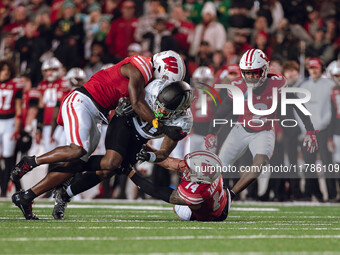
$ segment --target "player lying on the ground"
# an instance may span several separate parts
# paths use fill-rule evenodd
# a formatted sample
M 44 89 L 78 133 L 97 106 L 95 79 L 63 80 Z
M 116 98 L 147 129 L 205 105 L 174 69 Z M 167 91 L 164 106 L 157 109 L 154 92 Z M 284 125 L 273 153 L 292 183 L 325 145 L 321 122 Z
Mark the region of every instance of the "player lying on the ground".
M 185 82 L 170 82 L 166 80 L 154 80 L 145 88 L 146 92 L 145 99 L 151 109 L 153 109 L 159 120 L 166 126 L 168 131 L 160 130 L 154 127 L 140 117 L 135 115 L 123 116 L 115 115 L 109 124 L 107 132 L 105 144 L 107 152 L 105 156 L 92 156 L 87 163 L 80 171 L 92 171 L 82 175 L 82 178 L 68 188 L 69 195 L 78 194 L 98 184 L 105 178 L 111 177 L 115 172 L 118 167 L 126 168 L 136 163 L 136 155 L 144 144 L 150 139 L 164 137 L 160 150 L 156 152 L 151 160 L 155 162 L 164 160 L 169 156 L 171 152 L 176 146 L 178 141 L 184 138 L 187 132 L 190 132 L 192 125 L 192 116 L 189 107 L 193 99 L 191 87 Z M 55 187 L 72 176 L 80 168 L 68 169 L 55 168 L 52 176 L 47 176 L 39 183 L 25 192 L 21 192 L 15 193 L 12 197 L 13 202 L 21 209 L 26 219 L 37 219 L 32 211 L 32 202 L 35 197 Z M 53 215 L 60 215 L 59 219 L 63 218 L 67 201 L 60 200 L 60 210 Z M 103 160 L 105 164 L 102 165 Z
M 196 151 L 186 155 L 183 160 L 170 157 L 158 164 L 165 168 L 173 171 L 177 171 L 182 174 L 182 179 L 176 191 L 169 187 L 156 187 L 147 179 L 134 170 L 127 175 L 142 191 L 154 197 L 175 205 L 174 210 L 179 217 L 184 220 L 211 221 L 222 221 L 227 218 L 231 202 L 231 196 L 229 190 L 223 187 L 223 179 L 221 174 L 222 164 L 217 155 L 208 151 Z M 137 155 L 137 159 L 143 161 L 149 161 L 152 153 L 156 152 L 147 152 L 146 148 L 143 148 Z
M 276 110 L 272 114 L 262 116 L 256 115 L 248 109 L 248 100 L 244 100 L 244 114 L 238 116 L 237 125 L 233 126 L 228 136 L 220 149 L 219 156 L 225 166 L 233 165 L 237 159 L 242 157 L 248 146 L 253 156 L 252 171 L 245 172 L 234 186 L 231 191 L 232 196 L 239 193 L 243 190 L 260 174 L 262 166 L 267 165 L 273 153 L 275 142 L 275 133 L 270 120 L 276 120 L 282 117 L 280 113 Z M 254 108 L 258 110 L 266 110 L 271 109 L 273 102 L 273 90 L 277 88 L 279 106 L 276 108 L 280 110 L 281 92 L 281 88 L 286 87 L 286 78 L 281 75 L 269 73 L 269 62 L 265 54 L 260 49 L 252 49 L 245 52 L 240 61 L 240 66 L 242 77 L 235 79 L 231 84 L 241 90 L 243 95 L 247 95 L 250 88 L 253 93 L 252 103 Z M 303 122 L 307 131 L 304 141 L 304 146 L 308 145 L 306 150 L 312 153 L 318 148 L 317 143 L 316 135 L 318 131 L 315 131 L 313 125 L 309 116 L 304 114 L 299 108 L 294 105 L 294 108 Z M 225 99 L 220 107 L 214 115 L 213 119 L 232 119 L 233 105 L 233 96 L 236 96 L 229 90 L 228 95 Z M 217 140 L 216 135 L 222 126 L 211 123 L 209 133 L 205 139 L 205 144 L 207 149 L 216 150 L 217 144 Z M 289 98 L 298 98 L 291 92 Z

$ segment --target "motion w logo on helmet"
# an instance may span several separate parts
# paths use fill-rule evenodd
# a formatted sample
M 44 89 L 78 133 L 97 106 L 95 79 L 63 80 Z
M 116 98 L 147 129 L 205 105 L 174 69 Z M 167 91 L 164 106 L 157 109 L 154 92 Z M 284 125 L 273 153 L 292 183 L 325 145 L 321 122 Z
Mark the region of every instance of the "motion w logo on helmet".
M 178 65 L 177 61 L 175 57 L 167 57 L 162 60 L 164 61 L 166 65 L 165 64 L 165 69 L 176 74 L 178 73 Z

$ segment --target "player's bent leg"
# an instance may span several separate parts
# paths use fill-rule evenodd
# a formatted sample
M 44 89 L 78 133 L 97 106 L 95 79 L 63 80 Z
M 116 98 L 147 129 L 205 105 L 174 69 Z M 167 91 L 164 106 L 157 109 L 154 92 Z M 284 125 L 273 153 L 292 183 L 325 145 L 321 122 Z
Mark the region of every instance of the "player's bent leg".
M 52 189 L 61 184 L 68 179 L 77 171 L 81 171 L 84 164 L 84 162 L 80 160 L 76 161 L 68 162 L 58 166 L 46 175 L 40 182 L 30 189 L 25 191 L 26 192 L 21 191 L 14 194 L 12 198 L 13 203 L 21 209 L 26 219 L 36 218 L 32 211 L 32 204 L 34 199 L 38 196 Z
M 59 162 L 67 162 L 72 161 L 78 159 L 87 153 L 85 149 L 81 147 L 74 144 L 70 144 L 69 146 L 64 146 L 58 147 L 49 152 L 37 157 L 33 156 L 29 157 L 27 156 L 23 157 L 20 161 L 11 172 L 11 180 L 16 183 L 22 178 L 22 176 L 34 169 L 37 166 L 43 164 L 47 164 Z
M 123 160 L 123 158 L 121 154 L 114 150 L 107 150 L 105 155 L 101 160 L 100 165 L 100 169 L 98 169 L 99 170 L 101 169 L 106 170 L 114 170 L 118 168 L 121 164 Z
M 70 145 L 57 147 L 51 151 L 44 154 L 40 156 L 36 157 L 36 163 L 39 165 L 43 164 L 47 164 L 59 162 L 69 162 L 80 158 L 88 152 L 82 147 L 72 143 Z
M 32 200 L 27 197 L 28 193 L 27 195 L 28 192 L 20 191 L 12 195 L 12 201 L 22 212 L 27 220 L 38 220 L 38 217 L 33 213 L 32 208 Z
M 36 157 L 34 156 L 28 157 L 30 156 L 25 156 L 20 160 L 18 164 L 15 165 L 14 169 L 11 170 L 10 178 L 14 183 L 18 183 L 22 177 L 23 176 L 27 173 L 34 169 L 34 168 L 39 165 L 36 162 Z
M 246 171 L 242 173 L 241 172 L 241 177 L 231 190 L 236 194 L 238 194 L 246 188 L 260 175 L 262 167 L 263 166 L 267 165 L 269 161 L 269 157 L 266 155 L 261 154 L 257 154 L 254 158 L 252 166 Z

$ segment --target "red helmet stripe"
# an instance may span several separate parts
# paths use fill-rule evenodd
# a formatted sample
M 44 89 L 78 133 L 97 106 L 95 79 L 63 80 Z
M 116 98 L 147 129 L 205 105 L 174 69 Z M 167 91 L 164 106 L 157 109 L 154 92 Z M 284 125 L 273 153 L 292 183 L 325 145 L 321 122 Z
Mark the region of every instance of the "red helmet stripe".
M 252 50 L 248 50 L 246 57 L 246 65 L 248 65 L 248 60 L 249 54 L 251 51 Z
M 253 62 L 252 59 L 253 61 L 253 57 L 256 50 L 254 48 L 250 56 L 250 60 L 248 61 Z

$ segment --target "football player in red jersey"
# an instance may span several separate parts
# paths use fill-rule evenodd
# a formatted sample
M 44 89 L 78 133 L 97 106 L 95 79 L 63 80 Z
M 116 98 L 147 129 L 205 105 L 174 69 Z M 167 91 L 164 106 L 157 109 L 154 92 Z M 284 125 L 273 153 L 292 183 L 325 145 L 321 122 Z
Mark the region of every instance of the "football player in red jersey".
M 231 199 L 229 190 L 223 187 L 223 179 L 221 174 L 222 170 L 222 163 L 216 154 L 208 151 L 195 151 L 186 155 L 183 160 L 176 158 L 169 157 L 164 161 L 157 163 L 163 167 L 170 170 L 179 172 L 182 176 L 182 180 L 175 191 L 169 187 L 156 187 L 148 180 L 133 169 L 128 175 L 131 180 L 143 191 L 152 196 L 163 200 L 169 203 L 175 204 L 174 211 L 181 219 L 186 220 L 209 221 L 222 221 L 227 218 L 230 207 Z M 143 148 L 137 155 L 138 159 L 142 161 L 146 159 L 147 150 L 156 151 L 151 147 L 147 148 Z
M 41 68 L 44 80 L 40 82 L 37 89 L 40 91 L 40 96 L 38 106 L 37 120 L 38 122 L 37 124 L 36 141 L 38 145 L 42 141 L 45 152 L 51 151 L 56 145 L 52 139 L 51 141 L 52 119 L 53 121 L 54 110 L 56 106 L 60 104 L 65 94 L 69 92 L 70 89 L 66 80 L 62 78 L 63 71 L 61 62 L 56 58 L 54 57 L 44 61 Z
M 244 100 L 244 114 L 238 117 L 238 123 L 231 130 L 220 150 L 219 155 L 224 165 L 228 166 L 233 164 L 245 151 L 249 147 L 253 157 L 252 171 L 243 174 L 238 182 L 236 183 L 231 191 L 232 197 L 244 190 L 260 173 L 261 167 L 267 165 L 274 149 L 275 139 L 275 133 L 272 126 L 272 122 L 267 119 L 277 119 L 277 110 L 270 115 L 260 116 L 255 115 L 249 110 L 247 100 Z M 273 103 L 272 92 L 273 88 L 277 88 L 279 93 L 281 88 L 286 87 L 286 79 L 281 75 L 268 73 L 269 66 L 269 62 L 265 54 L 260 49 L 249 49 L 242 57 L 239 64 L 242 77 L 235 79 L 231 84 L 238 87 L 246 95 L 248 88 L 252 89 L 254 94 L 253 99 L 253 104 L 254 108 L 263 110 L 270 109 Z M 308 151 L 313 152 L 317 149 L 316 133 L 309 117 L 305 115 L 296 107 L 294 107 L 305 126 L 308 132 L 305 137 L 304 144 L 308 144 Z M 221 106 L 215 114 L 213 119 L 232 119 L 232 114 L 233 102 L 232 95 L 228 89 L 228 94 Z M 214 128 L 212 123 L 208 134 L 205 139 L 205 144 L 207 149 L 215 150 L 217 144 L 216 135 L 221 127 L 221 124 Z M 295 98 L 296 96 L 288 93 L 290 98 Z M 260 125 L 255 124 L 260 122 Z
M 66 172 L 64 176 L 59 172 L 74 170 L 79 172 L 97 146 L 100 138 L 100 127 L 102 121 L 106 121 L 109 111 L 115 109 L 120 98 L 124 97 L 128 97 L 135 112 L 139 116 L 149 124 L 165 134 L 168 129 L 168 127 L 159 123 L 154 113 L 145 101 L 145 92 L 144 87 L 154 78 L 167 79 L 171 81 L 182 80 L 185 75 L 185 66 L 183 61 L 177 53 L 172 51 L 166 51 L 154 55 L 152 59 L 136 55 L 125 59 L 112 67 L 100 71 L 91 77 L 91 79 L 80 88 L 73 91 L 65 98 L 62 104 L 58 119 L 58 124 L 63 125 L 66 135 L 67 145 L 58 147 L 47 153 L 37 157 L 26 157 L 21 160 L 13 170 L 11 176 L 12 180 L 17 181 L 25 174 L 38 165 L 59 162 L 67 162 L 62 165 L 58 166 L 56 171 L 50 173 L 39 183 L 34 187 L 25 193 L 31 201 L 39 194 L 43 193 L 64 181 L 65 177 L 70 175 Z M 119 153 L 112 151 L 112 153 L 106 157 L 110 160 L 104 163 L 110 166 L 103 169 L 114 169 L 119 166 L 123 159 Z M 26 218 L 33 219 L 36 218 L 32 213 L 28 213 Z M 18 198 L 21 193 L 13 196 L 13 201 Z M 31 211 L 30 205 L 26 206 L 27 211 Z M 53 179 L 53 183 L 48 181 Z
M 14 166 L 15 162 L 14 155 L 16 142 L 20 135 L 20 129 L 22 114 L 22 93 L 23 85 L 20 80 L 15 78 L 15 69 L 12 63 L 8 61 L 0 61 L 0 137 L 1 155 L 4 159 L 5 165 L 5 169 L 0 172 L 1 196 L 6 196 L 10 173 L 11 170 Z

